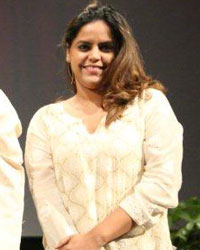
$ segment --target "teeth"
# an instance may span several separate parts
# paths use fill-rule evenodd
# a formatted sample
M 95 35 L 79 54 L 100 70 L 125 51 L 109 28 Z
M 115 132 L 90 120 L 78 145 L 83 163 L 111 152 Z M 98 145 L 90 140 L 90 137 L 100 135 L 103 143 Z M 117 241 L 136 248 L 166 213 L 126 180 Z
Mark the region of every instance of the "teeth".
M 103 69 L 103 67 L 99 66 L 82 66 L 85 68 L 98 68 Z

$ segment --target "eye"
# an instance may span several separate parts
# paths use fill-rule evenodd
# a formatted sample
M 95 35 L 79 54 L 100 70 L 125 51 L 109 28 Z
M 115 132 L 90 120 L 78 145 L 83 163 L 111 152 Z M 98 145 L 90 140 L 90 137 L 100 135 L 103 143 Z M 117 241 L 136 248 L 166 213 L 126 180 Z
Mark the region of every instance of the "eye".
M 113 52 L 114 50 L 114 48 L 113 43 L 103 43 L 99 44 L 99 49 L 104 52 L 108 53 L 109 52 Z
M 89 50 L 91 46 L 89 46 L 91 45 L 87 43 L 83 43 L 78 46 L 79 50 L 84 52 Z

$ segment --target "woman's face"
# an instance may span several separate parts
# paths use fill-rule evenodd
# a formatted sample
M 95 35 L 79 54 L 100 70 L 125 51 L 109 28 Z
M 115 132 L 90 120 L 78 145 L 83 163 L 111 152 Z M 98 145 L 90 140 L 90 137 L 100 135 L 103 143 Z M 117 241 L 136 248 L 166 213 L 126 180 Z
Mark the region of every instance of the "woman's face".
M 109 26 L 102 20 L 98 20 L 93 22 L 86 24 L 82 27 L 73 41 L 70 48 L 67 51 L 66 61 L 70 64 L 73 74 L 75 78 L 77 88 L 82 87 L 89 89 L 96 89 L 100 84 L 105 71 L 110 65 L 114 57 L 114 46 Z

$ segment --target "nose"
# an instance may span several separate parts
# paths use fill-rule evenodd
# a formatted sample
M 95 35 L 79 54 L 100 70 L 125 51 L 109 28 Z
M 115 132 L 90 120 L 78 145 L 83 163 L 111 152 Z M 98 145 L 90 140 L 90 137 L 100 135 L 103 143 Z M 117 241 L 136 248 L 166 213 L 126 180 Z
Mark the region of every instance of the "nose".
M 93 47 L 90 51 L 89 55 L 89 59 L 92 61 L 96 61 L 100 60 L 101 56 L 99 48 L 95 46 L 96 47 Z

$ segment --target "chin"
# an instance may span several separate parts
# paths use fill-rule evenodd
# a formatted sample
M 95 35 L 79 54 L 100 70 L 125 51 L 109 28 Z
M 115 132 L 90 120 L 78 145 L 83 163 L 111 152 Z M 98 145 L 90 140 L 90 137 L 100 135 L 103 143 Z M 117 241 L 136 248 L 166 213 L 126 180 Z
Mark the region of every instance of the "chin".
M 84 87 L 91 90 L 95 90 L 99 87 L 100 83 L 99 82 L 97 83 L 93 83 L 84 85 Z
M 92 81 L 88 79 L 89 80 L 84 81 L 85 83 L 86 84 L 82 84 L 87 88 L 90 89 L 94 89 L 98 88 L 101 83 L 101 80 L 103 79 L 96 79 Z

